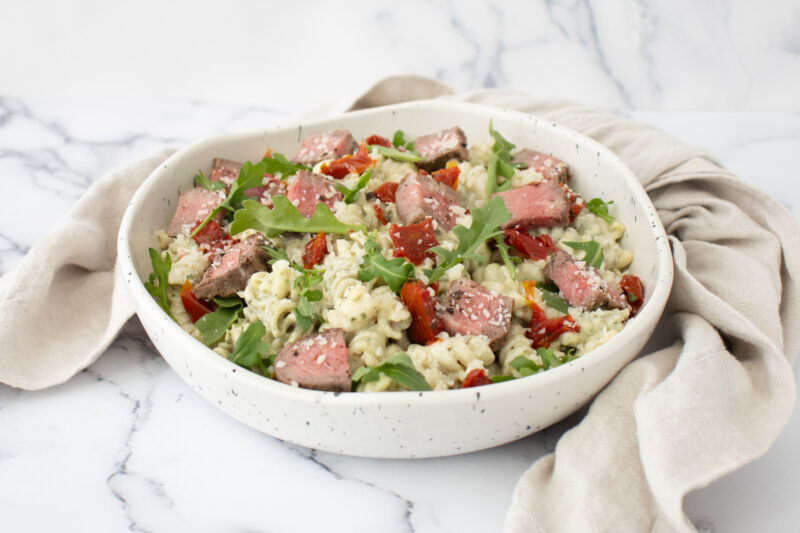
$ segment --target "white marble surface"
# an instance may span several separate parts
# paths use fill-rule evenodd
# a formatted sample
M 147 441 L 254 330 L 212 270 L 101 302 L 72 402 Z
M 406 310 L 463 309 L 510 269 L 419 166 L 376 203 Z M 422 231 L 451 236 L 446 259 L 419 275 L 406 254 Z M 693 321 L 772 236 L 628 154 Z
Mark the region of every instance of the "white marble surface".
M 450 458 L 401 461 L 342 457 L 299 448 L 258 433 L 227 417 L 188 388 L 154 351 L 135 319 L 97 363 L 65 384 L 40 392 L 22 392 L 0 385 L 0 515 L 6 531 L 113 531 L 180 532 L 255 531 L 264 532 L 365 531 L 447 533 L 500 531 L 515 482 L 528 465 L 552 449 L 561 433 L 579 420 L 580 415 L 526 439 L 491 450 Z M 0 197 L 0 274 L 15 265 L 38 237 L 54 226 L 83 191 L 105 172 L 162 146 L 178 145 L 204 135 L 271 125 L 282 116 L 274 111 L 240 106 L 161 102 L 75 102 L 4 98 L 0 100 L 0 178 L 8 193 Z M 740 176 L 776 194 L 794 213 L 800 208 L 800 197 L 791 158 L 800 151 L 800 116 L 786 114 L 629 112 L 634 117 L 662 127 L 683 139 L 705 147 Z M 800 417 L 796 413 L 783 435 L 764 458 L 687 498 L 686 510 L 701 532 L 795 531 L 800 514 L 793 499 L 800 490 Z
M 286 2 L 246 0 L 211 2 L 141 0 L 133 3 L 74 0 L 66 2 L 0 0 L 0 185 L 0 275 L 17 264 L 33 243 L 59 221 L 90 184 L 112 169 L 164 146 L 178 146 L 205 135 L 270 126 L 282 117 L 353 95 L 379 76 L 409 72 L 435 77 L 460 91 L 491 87 L 516 88 L 537 96 L 575 99 L 596 107 L 616 110 L 662 127 L 684 140 L 704 147 L 744 179 L 769 190 L 797 215 L 800 203 L 794 159 L 800 151 L 800 4 L 793 0 L 712 2 L 609 0 L 566 0 L 466 2 L 409 0 L 389 7 L 376 1 Z M 135 319 L 99 361 L 64 385 L 40 392 L 22 392 L 0 385 L 0 531 L 280 532 L 359 531 L 442 533 L 499 532 L 516 480 L 533 461 L 552 450 L 561 433 L 579 420 L 580 415 L 521 441 L 475 454 L 431 460 L 393 461 L 341 457 L 298 448 L 257 433 L 222 414 L 183 384 L 153 349 Z M 764 458 L 687 497 L 686 511 L 701 532 L 797 531 L 800 512 L 793 499 L 800 491 L 800 415 L 795 413 L 783 434 Z

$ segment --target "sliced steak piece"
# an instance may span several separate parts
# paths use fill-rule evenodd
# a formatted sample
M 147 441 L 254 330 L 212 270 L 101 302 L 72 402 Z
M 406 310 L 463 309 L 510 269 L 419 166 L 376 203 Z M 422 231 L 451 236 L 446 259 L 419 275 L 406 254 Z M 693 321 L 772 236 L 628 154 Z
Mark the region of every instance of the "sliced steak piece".
M 467 139 L 463 131 L 458 126 L 435 133 L 418 137 L 414 140 L 414 148 L 423 160 L 417 163 L 418 168 L 425 170 L 429 172 L 443 168 L 450 159 L 464 160 L 468 158 Z
M 317 203 L 323 203 L 331 209 L 335 202 L 342 199 L 342 195 L 335 187 L 331 180 L 321 175 L 312 173 L 308 171 L 302 170 L 297 172 L 296 180 L 288 187 L 286 196 L 298 209 L 303 216 L 309 218 L 314 214 Z
M 594 309 L 606 301 L 608 285 L 596 269 L 576 260 L 568 253 L 559 248 L 552 256 L 549 262 L 545 265 L 543 273 L 557 285 L 561 294 L 572 307 L 581 307 L 587 309 Z
M 274 366 L 276 379 L 290 385 L 295 383 L 303 388 L 327 391 L 346 392 L 351 390 L 351 381 L 348 351 L 341 328 L 335 328 L 307 336 L 282 348 L 276 356 Z
M 495 195 L 502 197 L 511 214 L 511 219 L 504 223 L 502 228 L 510 228 L 516 226 L 522 226 L 530 228 L 542 227 L 565 226 L 569 223 L 570 204 L 566 193 L 557 181 L 548 180 L 538 184 L 533 184 L 501 192 Z
M 395 194 L 395 201 L 398 215 L 404 224 L 411 224 L 419 222 L 427 217 L 431 217 L 446 230 L 450 230 L 456 223 L 457 214 L 450 208 L 458 205 L 458 194 L 450 187 L 427 176 L 419 174 L 410 174 L 402 180 Z
M 209 179 L 213 182 L 218 181 L 223 183 L 229 187 L 238 177 L 242 164 L 238 162 L 221 158 L 216 158 L 213 160 L 211 173 Z
M 234 296 L 245 288 L 249 279 L 255 272 L 267 270 L 270 256 L 261 246 L 267 243 L 266 239 L 260 234 L 250 236 L 238 243 L 230 247 L 228 251 L 213 261 L 205 273 L 201 281 L 194 287 L 193 291 L 198 298 L 209 299 L 215 297 L 229 297 Z
M 248 197 L 257 201 L 272 209 L 273 205 L 272 198 L 276 196 L 287 196 L 287 187 L 284 181 L 274 178 L 269 175 L 265 175 L 262 182 L 262 186 L 244 190 L 244 194 Z
M 451 335 L 484 335 L 488 337 L 493 348 L 497 347 L 500 341 L 506 334 L 510 328 L 513 305 L 512 298 L 497 294 L 484 288 L 477 283 L 467 279 L 458 279 L 452 283 L 437 305 L 437 314 L 441 319 L 447 332 Z
M 204 220 L 214 208 L 215 208 L 223 201 L 224 196 L 220 193 L 199 187 L 183 192 L 179 197 L 178 206 L 167 231 L 168 235 L 174 237 L 182 233 L 188 234 L 198 222 Z M 220 223 L 224 217 L 224 213 L 223 214 L 221 209 L 216 218 Z
M 567 183 L 569 179 L 569 169 L 568 164 L 554 157 L 535 150 L 525 148 L 519 151 L 514 155 L 512 161 L 524 163 L 530 168 L 541 174 L 546 180 L 553 180 L 562 183 Z
M 357 144 L 351 133 L 347 130 L 342 129 L 325 132 L 312 134 L 305 138 L 297 154 L 292 160 L 295 163 L 309 165 L 313 165 L 325 159 L 335 159 L 351 153 L 356 150 Z
M 605 293 L 604 302 L 605 306 L 611 309 L 631 309 L 631 305 L 619 287 L 607 283 L 606 295 Z

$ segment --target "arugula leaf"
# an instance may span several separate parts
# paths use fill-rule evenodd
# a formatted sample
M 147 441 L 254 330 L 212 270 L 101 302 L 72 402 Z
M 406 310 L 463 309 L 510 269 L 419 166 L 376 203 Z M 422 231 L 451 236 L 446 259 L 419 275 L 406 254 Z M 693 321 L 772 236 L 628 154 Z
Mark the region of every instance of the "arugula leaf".
M 357 369 L 352 376 L 353 386 L 354 390 L 359 382 L 366 383 L 378 380 L 380 372 L 398 383 L 414 391 L 428 391 L 432 389 L 421 373 L 415 368 L 411 359 L 406 353 L 399 353 L 389 357 L 379 365 L 372 367 L 368 367 L 364 366 Z
M 196 187 L 202 187 L 208 190 L 214 191 L 221 190 L 225 188 L 225 183 L 218 181 L 212 182 L 206 177 L 202 171 L 198 171 L 194 178 L 194 183 Z
M 608 222 L 613 222 L 615 219 L 608 212 L 608 205 L 612 204 L 614 201 L 605 202 L 599 198 L 594 198 L 585 204 L 589 211 L 603 219 Z
M 510 180 L 513 176 L 515 168 L 525 167 L 524 163 L 512 163 L 512 158 L 509 152 L 514 149 L 515 145 L 507 140 L 498 132 L 494 130 L 492 121 L 490 119 L 489 128 L 489 133 L 494 139 L 491 156 L 487 166 L 487 180 L 486 193 L 488 198 L 495 192 L 508 190 L 512 187 Z M 501 181 L 498 181 L 498 176 L 505 178 Z
M 522 377 L 525 377 L 537 373 L 545 368 L 534 361 L 525 356 L 519 356 L 510 362 L 510 366 L 518 371 Z
M 346 186 L 335 185 L 336 189 L 343 194 L 343 202 L 346 204 L 353 204 L 357 199 L 358 192 L 365 187 L 370 177 L 372 168 L 370 167 L 362 173 L 354 188 L 349 190 Z
M 441 262 L 433 269 L 426 269 L 424 272 L 431 282 L 437 281 L 448 269 L 465 260 L 470 259 L 480 262 L 484 261 L 483 257 L 475 253 L 478 247 L 487 240 L 501 236 L 503 232 L 497 229 L 512 216 L 510 212 L 506 207 L 504 200 L 500 197 L 495 197 L 482 207 L 471 209 L 472 223 L 469 229 L 459 224 L 451 230 L 459 238 L 459 244 L 454 251 L 450 251 L 440 246 L 435 247 L 430 250 L 441 257 Z
M 501 237 L 495 237 L 497 248 L 503 261 L 506 266 L 512 280 L 516 280 L 516 271 L 515 264 L 519 264 L 523 261 L 519 257 L 510 255 L 509 252 L 509 247 Z
M 279 174 L 280 179 L 285 179 L 290 176 L 301 170 L 310 170 L 311 166 L 293 163 L 280 153 L 276 153 L 271 157 L 264 158 L 259 164 L 261 166 L 258 168 L 263 169 L 262 177 L 264 173 L 275 175 Z
M 271 348 L 269 344 L 261 340 L 266 334 L 266 327 L 260 322 L 253 322 L 247 328 L 239 337 L 235 344 L 233 352 L 229 355 L 228 359 L 234 363 L 247 368 L 256 366 L 260 367 L 264 364 L 261 355 Z
M 163 310 L 174 320 L 175 319 L 170 309 L 169 300 L 167 291 L 168 287 L 168 277 L 171 266 L 171 257 L 167 252 L 165 260 L 161 258 L 161 253 L 152 248 L 148 249 L 151 260 L 153 271 L 149 276 L 148 281 L 144 283 L 145 288 Z
M 405 140 L 404 132 L 401 130 L 396 130 L 393 136 L 392 143 L 395 147 L 400 148 L 404 148 L 412 153 L 414 150 L 414 142 Z
M 368 149 L 377 151 L 379 154 L 397 161 L 406 162 L 417 162 L 422 160 L 421 157 L 413 152 L 407 151 L 406 152 L 398 150 L 394 148 L 387 147 L 380 145 L 368 145 Z
M 319 202 L 316 206 L 315 213 L 309 218 L 302 215 L 286 196 L 278 196 L 273 198 L 273 208 L 269 208 L 260 203 L 253 200 L 244 200 L 242 209 L 236 211 L 231 229 L 231 234 L 236 234 L 248 229 L 253 229 L 263 232 L 269 237 L 273 237 L 287 231 L 303 233 L 316 233 L 323 232 L 328 233 L 345 234 L 351 231 L 367 231 L 363 225 L 349 225 L 340 222 L 325 204 Z
M 551 307 L 567 315 L 569 306 L 565 299 L 557 294 L 558 288 L 541 282 L 536 282 L 536 287 L 542 292 L 542 300 Z
M 221 209 L 225 209 L 229 211 L 233 211 L 237 210 L 246 197 L 245 190 L 261 186 L 264 173 L 262 163 L 254 165 L 249 162 L 243 163 L 236 181 L 232 184 L 225 200 L 212 210 L 208 215 L 189 236 L 194 237 L 210 220 L 214 218 Z
M 574 347 L 572 352 L 567 352 L 563 358 L 557 357 L 552 349 L 548 348 L 538 348 L 537 353 L 542 359 L 545 370 L 559 366 L 575 359 L 574 352 Z
M 399 257 L 391 259 L 386 259 L 381 252 L 381 248 L 373 235 L 369 235 L 365 244 L 366 253 L 360 266 L 360 269 L 357 275 L 357 279 L 363 282 L 371 281 L 376 278 L 382 278 L 387 284 L 393 292 L 398 292 L 402 288 L 403 284 L 414 277 L 414 266 L 403 258 Z
M 508 375 L 494 375 L 489 379 L 491 379 L 493 383 L 497 383 L 511 380 L 515 379 L 514 376 Z
M 236 321 L 243 306 L 242 300 L 238 300 L 235 304 L 232 299 L 214 298 L 219 306 L 216 310 L 203 316 L 195 323 L 195 327 L 203 334 L 203 342 L 208 346 L 216 342 L 223 337 L 228 328 Z
M 563 243 L 576 250 L 580 250 L 584 251 L 584 256 L 582 260 L 588 265 L 597 268 L 601 268 L 604 261 L 604 256 L 602 246 L 595 241 L 579 242 L 565 242 Z

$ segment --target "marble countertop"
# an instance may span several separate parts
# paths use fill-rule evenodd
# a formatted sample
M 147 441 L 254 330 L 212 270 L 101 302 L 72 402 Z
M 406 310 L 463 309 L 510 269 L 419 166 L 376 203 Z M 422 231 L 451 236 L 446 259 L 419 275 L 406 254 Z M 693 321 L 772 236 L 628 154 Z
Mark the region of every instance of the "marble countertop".
M 171 532 L 260 531 L 268 532 L 359 531 L 450 533 L 500 531 L 514 485 L 524 469 L 552 449 L 561 434 L 580 419 L 581 413 L 533 436 L 497 448 L 461 456 L 422 460 L 374 460 L 320 453 L 264 436 L 224 415 L 185 385 L 157 354 L 135 318 L 98 362 L 63 385 L 30 393 L 0 386 L 0 516 L 7 531 L 123 531 Z M 0 98 L 0 174 L 8 192 L 0 198 L 0 274 L 15 266 L 38 237 L 54 226 L 91 183 L 113 168 L 165 146 L 177 146 L 209 134 L 268 127 L 286 115 L 269 109 L 231 105 L 119 100 L 102 102 Z M 792 114 L 728 112 L 628 112 L 629 116 L 658 126 L 691 143 L 705 147 L 728 168 L 777 196 L 795 214 L 800 207 L 800 195 L 791 158 L 800 151 L 800 117 Z M 701 532 L 793 531 L 800 516 L 793 496 L 800 492 L 800 460 L 795 452 L 800 444 L 800 417 L 795 413 L 783 434 L 765 457 L 687 498 L 686 511 Z

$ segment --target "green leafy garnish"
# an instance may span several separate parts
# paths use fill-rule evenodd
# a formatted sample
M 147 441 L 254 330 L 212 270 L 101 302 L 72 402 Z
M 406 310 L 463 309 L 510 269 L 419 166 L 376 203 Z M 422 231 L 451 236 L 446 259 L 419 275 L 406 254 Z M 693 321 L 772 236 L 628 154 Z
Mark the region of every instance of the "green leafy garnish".
M 149 248 L 149 253 L 151 260 L 153 271 L 149 276 L 148 281 L 144 283 L 145 288 L 156 301 L 161 308 L 174 320 L 174 316 L 171 313 L 167 291 L 168 287 L 168 277 L 171 267 L 171 257 L 167 252 L 165 259 L 162 259 L 161 254 L 153 248 Z
M 247 328 L 239 337 L 235 344 L 233 352 L 229 355 L 228 359 L 234 363 L 247 368 L 258 367 L 266 376 L 268 364 L 267 366 L 261 356 L 270 348 L 269 344 L 260 340 L 266 335 L 266 327 L 260 322 L 253 322 Z
M 397 149 L 383 146 L 381 145 L 368 145 L 369 150 L 374 150 L 385 157 L 398 161 L 405 162 L 417 162 L 422 160 L 421 157 L 413 152 L 407 151 L 401 151 Z
M 365 244 L 365 249 L 366 253 L 361 264 L 357 277 L 359 281 L 366 282 L 370 281 L 376 278 L 382 278 L 387 284 L 393 292 L 398 292 L 402 288 L 403 284 L 414 277 L 414 266 L 403 258 L 399 257 L 388 259 L 384 257 L 381 251 L 381 247 L 377 242 L 374 235 L 369 235 Z
M 523 261 L 520 257 L 509 255 L 509 247 L 501 237 L 495 237 L 495 241 L 497 246 L 498 251 L 507 269 L 512 280 L 516 280 L 516 271 L 515 264 L 519 264 Z
M 236 180 L 232 185 L 225 200 L 212 210 L 208 215 L 189 236 L 195 236 L 208 222 L 214 218 L 221 209 L 225 209 L 229 211 L 234 211 L 239 208 L 246 197 L 245 190 L 262 186 L 263 177 L 265 172 L 263 161 L 255 165 L 249 162 L 245 162 L 240 170 L 239 175 Z
M 543 361 L 544 367 L 546 369 L 554 368 L 575 359 L 574 350 L 570 353 L 565 354 L 562 358 L 557 357 L 551 348 L 538 348 L 537 353 Z
M 231 234 L 236 234 L 248 229 L 253 229 L 263 232 L 269 237 L 273 237 L 287 231 L 303 233 L 317 233 L 322 232 L 340 234 L 345 234 L 351 231 L 367 231 L 363 225 L 349 225 L 340 222 L 326 205 L 322 203 L 317 204 L 313 215 L 309 218 L 302 215 L 289 199 L 284 196 L 273 197 L 273 208 L 269 208 L 258 202 L 246 199 L 243 203 L 243 209 L 236 210 L 231 228 Z
M 340 185 L 335 185 L 336 189 L 343 194 L 343 202 L 346 204 L 353 204 L 357 199 L 358 192 L 364 188 L 370 177 L 372 168 L 367 168 L 360 176 L 353 189 L 348 189 L 347 187 Z
M 567 315 L 569 306 L 565 299 L 557 294 L 558 288 L 553 285 L 540 282 L 536 282 L 536 287 L 542 292 L 542 300 L 551 307 Z
M 515 379 L 514 376 L 508 375 L 494 375 L 489 379 L 491 379 L 493 383 L 497 383 L 511 380 Z
M 263 173 L 268 173 L 274 175 L 279 175 L 280 179 L 285 179 L 290 176 L 301 170 L 310 170 L 311 166 L 293 163 L 280 153 L 276 153 L 271 157 L 264 158 L 259 164 L 259 169 L 263 169 Z
M 494 197 L 484 207 L 471 209 L 472 223 L 469 229 L 459 224 L 451 230 L 459 238 L 459 244 L 454 251 L 450 251 L 440 246 L 435 247 L 430 250 L 441 257 L 440 263 L 433 269 L 426 269 L 424 272 L 431 282 L 437 281 L 448 269 L 468 259 L 484 263 L 485 258 L 475 253 L 478 247 L 487 240 L 498 237 L 504 233 L 497 228 L 512 217 L 510 211 L 506 208 L 504 200 L 500 197 Z
M 205 314 L 195 323 L 195 327 L 203 334 L 203 343 L 209 346 L 222 338 L 230 326 L 236 321 L 243 306 L 243 302 L 235 298 L 215 298 L 214 300 L 219 306 L 215 311 Z
M 411 359 L 406 353 L 399 353 L 389 357 L 379 365 L 372 367 L 361 366 L 353 374 L 352 378 L 354 390 L 359 382 L 365 383 L 377 381 L 382 373 L 396 382 L 414 391 L 428 391 L 432 389 L 421 373 L 415 368 Z
M 226 185 L 220 181 L 216 181 L 212 182 L 206 177 L 202 171 L 198 171 L 194 178 L 194 183 L 196 187 L 200 187 L 204 188 L 208 190 L 215 191 L 225 189 Z
M 575 250 L 580 250 L 584 252 L 584 255 L 582 259 L 587 265 L 597 268 L 601 268 L 604 261 L 604 256 L 602 246 L 595 241 L 579 242 L 565 242 L 563 243 Z
M 519 356 L 510 362 L 510 366 L 518 371 L 522 377 L 525 377 L 537 373 L 544 368 L 546 368 L 525 356 Z
M 401 130 L 396 130 L 393 136 L 392 143 L 395 147 L 400 148 L 404 148 L 409 151 L 414 151 L 414 141 L 405 141 L 404 132 Z
M 494 139 L 491 156 L 487 166 L 487 181 L 486 194 L 488 199 L 494 192 L 504 191 L 511 188 L 511 179 L 514 173 L 514 169 L 524 167 L 525 163 L 513 163 L 510 151 L 514 149 L 515 145 L 507 140 L 498 132 L 494 130 L 492 121 L 490 119 L 489 128 L 489 133 Z
M 294 311 L 297 325 L 304 331 L 309 331 L 313 328 L 317 321 L 321 321 L 321 317 L 315 313 L 311 302 L 321 301 L 323 295 L 322 291 L 310 289 L 311 287 L 320 283 L 323 279 L 323 271 L 314 268 L 308 269 L 290 260 L 285 251 L 276 249 L 268 245 L 262 247 L 269 253 L 272 258 L 268 263 L 272 265 L 279 260 L 286 260 L 292 268 L 299 272 L 300 276 L 294 280 L 294 285 L 301 288 L 298 302 Z
M 614 217 L 610 216 L 608 212 L 608 205 L 612 204 L 614 201 L 605 202 L 599 198 L 594 198 L 585 204 L 589 211 L 603 219 L 608 222 L 612 222 L 615 220 Z

